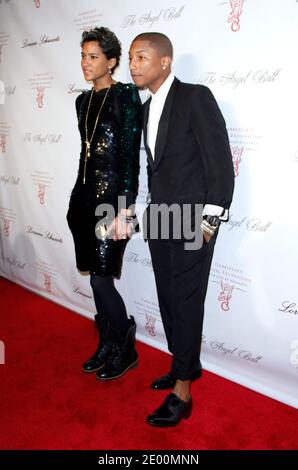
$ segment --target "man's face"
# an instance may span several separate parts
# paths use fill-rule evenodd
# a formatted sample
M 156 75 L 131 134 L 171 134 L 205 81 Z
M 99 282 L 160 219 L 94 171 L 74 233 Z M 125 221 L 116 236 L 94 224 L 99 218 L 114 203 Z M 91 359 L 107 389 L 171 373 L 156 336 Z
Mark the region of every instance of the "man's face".
M 144 88 L 148 87 L 154 94 L 166 78 L 165 65 L 169 58 L 160 56 L 157 49 L 150 46 L 150 42 L 146 40 L 135 40 L 131 45 L 129 53 L 129 64 L 131 75 L 136 85 L 140 88 Z

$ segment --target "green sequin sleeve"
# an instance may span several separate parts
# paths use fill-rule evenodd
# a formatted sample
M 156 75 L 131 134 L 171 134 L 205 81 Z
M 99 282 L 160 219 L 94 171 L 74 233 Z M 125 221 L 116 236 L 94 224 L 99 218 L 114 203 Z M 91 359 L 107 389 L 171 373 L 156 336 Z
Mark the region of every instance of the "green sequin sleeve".
M 120 178 L 120 195 L 126 195 L 126 207 L 128 207 L 134 203 L 137 195 L 138 187 L 138 182 L 140 165 L 139 160 L 140 145 L 142 128 L 142 107 L 137 88 L 131 84 L 124 84 L 119 97 L 121 120 L 121 155 Z

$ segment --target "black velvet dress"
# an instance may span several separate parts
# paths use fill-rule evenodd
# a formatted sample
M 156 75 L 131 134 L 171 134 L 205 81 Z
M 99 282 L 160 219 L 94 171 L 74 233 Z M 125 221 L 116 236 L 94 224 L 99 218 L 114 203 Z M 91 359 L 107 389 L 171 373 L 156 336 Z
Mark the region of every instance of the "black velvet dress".
M 110 89 L 100 115 L 90 147 L 90 156 L 86 164 L 84 185 L 84 162 L 86 147 L 85 122 L 91 91 L 85 92 L 77 97 L 76 104 L 78 123 L 82 141 L 82 146 L 77 179 L 71 195 L 67 219 L 74 240 L 77 268 L 81 271 L 85 271 L 103 276 L 113 275 L 118 278 L 120 277 L 123 255 L 127 240 L 115 241 L 111 239 L 102 240 L 96 237 L 95 229 L 100 217 L 95 216 L 96 207 L 101 204 L 109 204 L 113 206 L 116 216 L 118 209 L 118 196 L 126 195 L 126 207 L 134 203 L 137 194 L 139 169 L 139 155 L 141 132 L 141 104 L 137 88 L 133 85 L 119 82 L 112 85 Z M 92 134 L 97 115 L 106 93 L 107 88 L 96 92 L 94 91 L 89 110 L 87 126 L 89 141 Z

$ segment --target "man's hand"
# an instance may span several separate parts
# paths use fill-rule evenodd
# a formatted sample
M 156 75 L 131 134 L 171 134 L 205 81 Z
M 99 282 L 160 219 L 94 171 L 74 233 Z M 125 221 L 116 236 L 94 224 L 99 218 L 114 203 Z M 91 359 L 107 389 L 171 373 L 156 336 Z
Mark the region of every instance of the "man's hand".
M 212 236 L 211 235 L 204 231 L 203 232 L 203 236 L 206 242 L 208 243 L 210 240 Z

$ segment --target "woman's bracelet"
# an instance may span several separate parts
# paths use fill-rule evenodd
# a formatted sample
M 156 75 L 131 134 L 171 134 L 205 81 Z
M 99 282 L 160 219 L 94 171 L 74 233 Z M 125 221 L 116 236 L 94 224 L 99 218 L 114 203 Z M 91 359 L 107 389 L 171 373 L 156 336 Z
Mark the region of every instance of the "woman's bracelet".
M 118 216 L 121 222 L 130 223 L 136 218 L 136 215 L 130 215 L 118 214 Z

